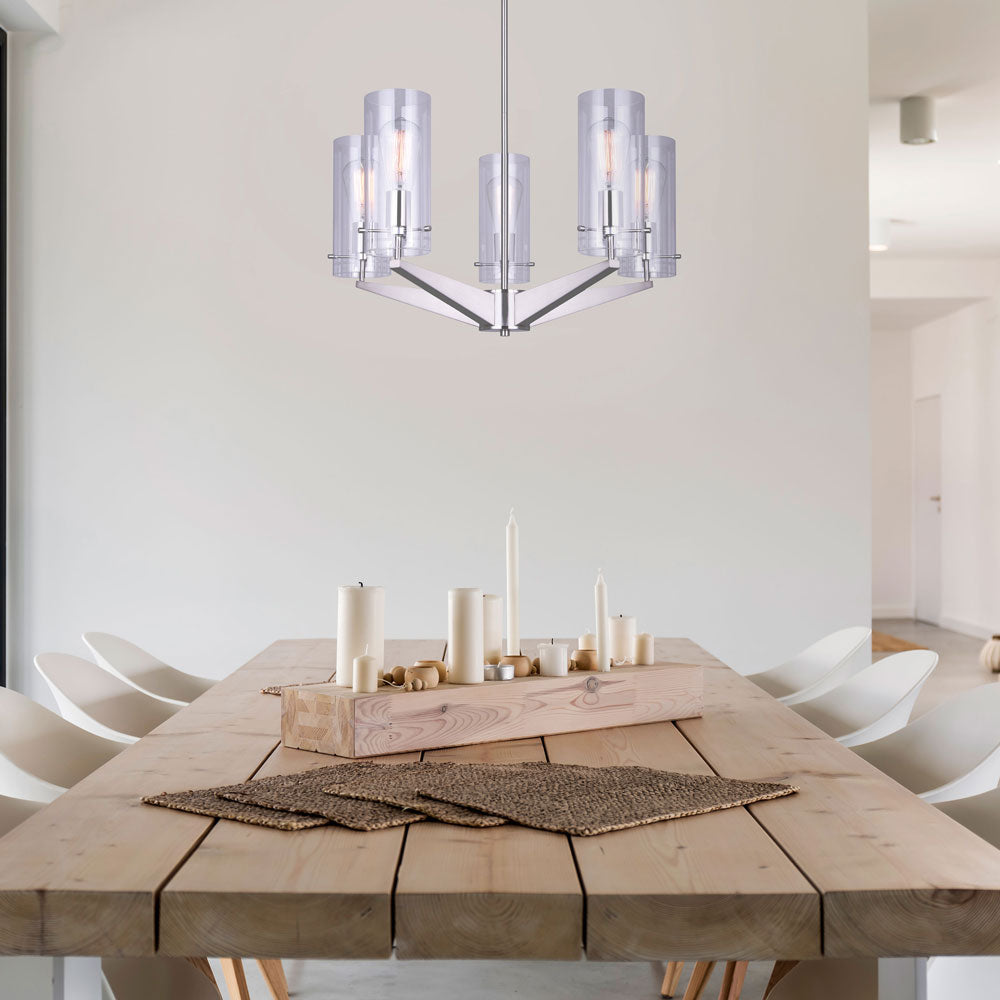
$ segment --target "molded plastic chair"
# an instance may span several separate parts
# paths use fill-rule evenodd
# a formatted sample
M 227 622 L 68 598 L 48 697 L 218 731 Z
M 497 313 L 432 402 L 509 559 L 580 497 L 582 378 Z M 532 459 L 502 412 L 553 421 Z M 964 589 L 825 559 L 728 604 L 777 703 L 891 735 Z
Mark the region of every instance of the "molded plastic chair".
M 934 802 L 976 794 L 996 788 L 1000 779 L 1000 683 L 991 683 L 963 692 L 938 706 L 900 730 L 881 739 L 853 748 L 857 754 L 927 801 Z
M 6 795 L 0 795 L 0 838 L 15 827 L 45 806 L 47 802 L 13 797 Z
M 778 962 L 763 996 L 764 1000 L 875 1000 L 878 996 L 878 964 L 875 959 L 821 959 L 796 962 Z
M 112 758 L 124 748 L 123 743 L 106 739 L 82 729 L 25 696 L 8 688 L 0 687 L 0 794 L 48 802 Z
M 81 637 L 100 666 L 139 691 L 163 701 L 181 705 L 188 704 L 214 685 L 215 681 L 179 671 L 125 639 L 102 632 L 87 632 Z
M 816 698 L 793 705 L 795 711 L 846 746 L 853 746 L 879 739 L 897 731 L 908 722 L 920 690 L 938 664 L 938 654 L 929 650 L 911 650 L 889 656 L 866 668 L 836 688 Z
M 760 673 L 748 675 L 748 679 L 787 705 L 819 696 L 836 687 L 857 671 L 852 658 L 871 637 L 871 628 L 859 626 L 842 629 L 833 633 L 813 644 L 782 665 Z
M 1000 788 L 994 788 L 987 792 L 958 799 L 935 802 L 938 809 L 994 846 L 1000 848 Z
M 103 737 L 125 743 L 133 743 L 175 714 L 181 706 L 151 698 L 88 660 L 70 654 L 44 653 L 35 657 L 35 666 L 48 685 L 64 718 L 78 726 Z

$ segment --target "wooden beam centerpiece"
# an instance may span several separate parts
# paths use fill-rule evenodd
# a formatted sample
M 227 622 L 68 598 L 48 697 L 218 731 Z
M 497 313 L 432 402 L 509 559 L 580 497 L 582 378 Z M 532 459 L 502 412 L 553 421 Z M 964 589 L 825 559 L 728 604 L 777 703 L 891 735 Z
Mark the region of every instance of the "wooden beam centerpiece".
M 411 691 L 383 687 L 376 694 L 360 694 L 333 684 L 285 688 L 282 693 L 282 738 L 284 746 L 353 758 L 458 746 L 697 717 L 703 710 L 702 668 L 696 665 L 663 662 L 648 666 L 622 665 L 609 672 L 573 671 L 562 677 L 531 676 L 474 685 L 442 683 L 429 690 Z

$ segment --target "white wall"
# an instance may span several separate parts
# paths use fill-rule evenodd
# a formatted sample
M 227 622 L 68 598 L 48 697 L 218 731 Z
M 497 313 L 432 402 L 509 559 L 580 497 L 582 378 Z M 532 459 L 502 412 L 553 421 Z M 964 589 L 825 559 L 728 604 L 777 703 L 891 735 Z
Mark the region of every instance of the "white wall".
M 1000 417 L 1000 323 L 998 317 L 999 299 L 994 298 L 913 330 L 913 399 L 940 394 L 942 418 L 942 624 L 975 635 L 988 635 L 1000 629 Z
M 328 276 L 330 139 L 359 128 L 363 93 L 386 85 L 418 86 L 434 94 L 434 254 L 421 263 L 474 280 L 476 158 L 497 146 L 497 4 L 381 2 L 376 17 L 358 3 L 297 0 L 276 6 L 259 0 L 87 0 L 64 10 L 59 39 L 19 41 L 12 151 L 15 191 L 12 363 L 13 505 L 13 678 L 35 691 L 29 656 L 44 648 L 77 650 L 82 629 L 119 630 L 183 667 L 220 676 L 276 637 L 333 633 L 335 584 L 360 578 L 389 587 L 387 631 L 398 636 L 443 634 L 448 586 L 502 588 L 504 514 L 515 503 L 522 528 L 523 633 L 576 633 L 591 621 L 593 576 L 604 567 L 614 610 L 631 610 L 649 630 L 690 635 L 742 668 L 762 667 L 831 629 L 868 620 L 871 593 L 868 335 L 866 10 L 864 1 L 637 0 L 627 11 L 629 49 L 607 54 L 604 2 L 512 4 L 512 148 L 532 154 L 535 276 L 542 280 L 588 263 L 575 254 L 576 93 L 591 86 L 629 86 L 647 93 L 647 128 L 678 139 L 680 276 L 634 298 L 506 341 L 363 295 Z
M 912 522 L 912 415 L 911 334 L 909 330 L 873 330 L 871 339 L 872 511 L 872 539 L 873 553 L 872 582 L 873 618 L 911 617 L 913 613 Z

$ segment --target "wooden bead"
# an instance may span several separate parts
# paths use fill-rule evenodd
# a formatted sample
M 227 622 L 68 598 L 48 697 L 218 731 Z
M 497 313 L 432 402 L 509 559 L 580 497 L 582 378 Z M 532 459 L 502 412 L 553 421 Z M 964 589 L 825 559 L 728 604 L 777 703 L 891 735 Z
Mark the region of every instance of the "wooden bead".
M 397 684 L 401 684 L 405 683 L 405 675 L 408 668 L 404 666 L 395 666 L 391 673 L 393 682 Z
M 409 692 L 414 689 L 412 680 L 411 682 L 405 682 L 403 688 L 404 691 Z
M 412 690 L 417 691 L 424 689 L 424 683 L 419 677 L 409 682 L 412 687 Z

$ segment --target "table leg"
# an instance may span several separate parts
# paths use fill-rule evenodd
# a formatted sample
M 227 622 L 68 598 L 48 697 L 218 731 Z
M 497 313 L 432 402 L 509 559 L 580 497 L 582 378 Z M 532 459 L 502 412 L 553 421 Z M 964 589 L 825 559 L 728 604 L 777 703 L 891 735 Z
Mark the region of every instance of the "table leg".
M 927 1000 L 927 958 L 879 958 L 878 963 L 878 1000 Z
M 97 957 L 56 957 L 53 961 L 53 1000 L 102 1000 L 102 986 L 101 959 Z

